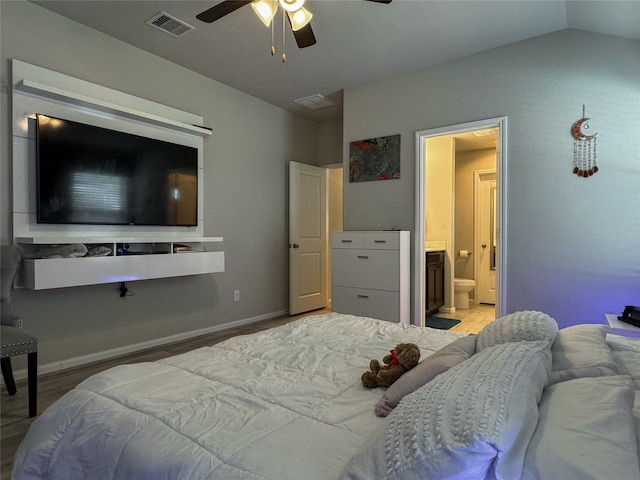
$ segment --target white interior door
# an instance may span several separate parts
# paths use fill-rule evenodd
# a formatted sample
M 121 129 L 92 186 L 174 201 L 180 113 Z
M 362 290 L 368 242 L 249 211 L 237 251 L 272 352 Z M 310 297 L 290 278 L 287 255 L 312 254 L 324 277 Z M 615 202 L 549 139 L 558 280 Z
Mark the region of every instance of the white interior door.
M 290 161 L 289 166 L 289 254 L 290 278 L 289 313 L 292 315 L 325 307 L 327 303 L 326 278 L 327 232 L 327 186 L 325 169 Z
M 477 303 L 496 304 L 496 287 L 497 233 L 498 228 L 496 177 L 495 171 L 477 172 L 476 195 L 478 234 L 476 248 L 480 253 L 477 259 L 477 272 L 476 276 L 477 286 Z

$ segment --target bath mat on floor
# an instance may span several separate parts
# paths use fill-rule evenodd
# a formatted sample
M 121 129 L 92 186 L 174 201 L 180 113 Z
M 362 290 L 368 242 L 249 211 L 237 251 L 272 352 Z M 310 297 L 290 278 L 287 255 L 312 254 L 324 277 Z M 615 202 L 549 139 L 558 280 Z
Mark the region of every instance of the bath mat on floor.
M 447 330 L 460 323 L 462 320 L 446 318 L 437 316 L 429 316 L 426 320 L 426 326 L 429 327 L 438 329 Z

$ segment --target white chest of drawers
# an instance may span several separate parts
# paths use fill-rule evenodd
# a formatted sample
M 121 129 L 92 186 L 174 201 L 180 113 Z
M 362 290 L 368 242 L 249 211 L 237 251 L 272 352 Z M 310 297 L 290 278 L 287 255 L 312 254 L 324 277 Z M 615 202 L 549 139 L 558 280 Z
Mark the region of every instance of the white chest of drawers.
M 376 318 L 393 322 L 410 324 L 410 231 L 346 231 L 334 233 L 332 239 L 332 310 L 336 312 Z

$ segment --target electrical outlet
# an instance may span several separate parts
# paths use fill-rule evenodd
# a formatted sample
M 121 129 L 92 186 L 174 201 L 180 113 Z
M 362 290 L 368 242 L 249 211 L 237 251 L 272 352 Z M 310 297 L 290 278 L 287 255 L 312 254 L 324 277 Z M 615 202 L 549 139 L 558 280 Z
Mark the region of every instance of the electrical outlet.
M 234 290 L 234 301 L 236 301 L 236 302 L 240 300 L 240 290 Z

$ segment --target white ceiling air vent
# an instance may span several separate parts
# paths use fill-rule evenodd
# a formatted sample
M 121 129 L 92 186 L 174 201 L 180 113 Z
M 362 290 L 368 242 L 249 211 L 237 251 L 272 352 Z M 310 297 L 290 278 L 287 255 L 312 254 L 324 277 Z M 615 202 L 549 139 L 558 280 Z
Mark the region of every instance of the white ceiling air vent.
M 314 110 L 335 105 L 336 104 L 322 95 L 318 94 L 315 94 L 310 96 L 305 97 L 294 100 L 294 102 L 310 110 Z
M 194 27 L 164 12 L 160 12 L 144 23 L 163 31 L 175 37 L 178 37 L 194 29 Z

